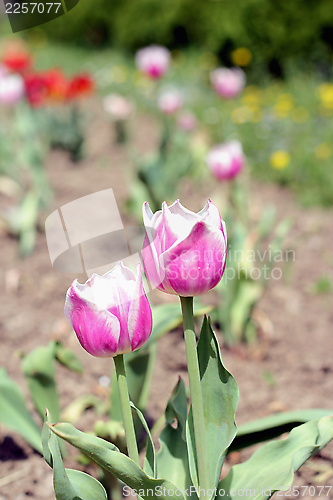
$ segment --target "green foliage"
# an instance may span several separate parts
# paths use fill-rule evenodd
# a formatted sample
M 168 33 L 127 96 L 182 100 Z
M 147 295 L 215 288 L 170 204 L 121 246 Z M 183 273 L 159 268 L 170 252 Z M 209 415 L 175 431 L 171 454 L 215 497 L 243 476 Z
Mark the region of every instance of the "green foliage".
M 251 231 L 248 230 L 250 222 L 247 218 L 243 219 L 244 215 L 240 217 L 238 213 L 229 212 L 230 222 L 227 226 L 232 228 L 228 235 L 228 253 L 225 273 L 221 281 L 216 287 L 221 299 L 219 306 L 213 313 L 213 319 L 219 322 L 226 343 L 230 345 L 242 341 L 252 342 L 257 339 L 256 330 L 256 325 L 251 317 L 253 309 L 263 294 L 271 278 L 272 269 L 275 263 L 275 258 L 284 261 L 282 250 L 285 239 L 291 227 L 291 219 L 286 219 L 275 226 L 275 211 L 269 208 L 263 212 L 260 220 Z M 240 187 L 234 184 L 231 189 L 238 191 Z M 244 190 L 242 198 L 247 198 Z M 267 240 L 269 235 L 269 244 Z
M 218 342 L 208 320 L 205 318 L 197 347 L 205 412 L 206 446 L 209 458 L 210 486 L 214 496 L 214 487 L 217 486 L 217 499 L 226 495 L 242 499 L 245 490 L 247 498 L 268 499 L 277 491 L 288 488 L 292 483 L 294 473 L 306 460 L 324 447 L 333 437 L 333 417 L 327 415 L 331 410 L 308 410 L 277 415 L 246 424 L 240 430 L 236 439 L 235 413 L 238 400 L 238 390 L 236 382 L 223 365 Z M 191 412 L 187 415 L 187 402 L 184 384 L 180 379 L 168 403 L 165 414 L 166 423 L 160 437 L 161 447 L 155 458 L 154 445 L 146 422 L 140 411 L 135 408 L 143 425 L 147 431 L 149 439 L 144 471 L 114 445 L 97 437 L 86 434 L 74 428 L 71 424 L 63 423 L 52 425 L 49 421 L 43 432 L 43 444 L 45 459 L 54 469 L 55 491 L 65 487 L 63 499 L 73 490 L 68 481 L 73 479 L 67 470 L 65 475 L 59 452 L 57 456 L 48 429 L 83 452 L 92 460 L 131 488 L 136 490 L 141 498 L 162 498 L 162 500 L 182 498 L 183 488 L 192 493 L 193 500 L 198 497 L 189 488 L 194 485 L 198 486 L 195 464 L 197 460 L 195 448 L 193 444 L 193 428 Z M 228 450 L 235 444 L 234 449 L 240 444 L 246 446 L 267 438 L 269 432 L 273 438 L 285 431 L 288 424 L 291 428 L 310 418 L 315 418 L 293 429 L 286 439 L 273 441 L 262 446 L 244 463 L 234 466 L 223 480 L 219 481 L 224 458 Z
M 159 438 L 160 444 L 160 449 L 157 455 L 157 464 L 159 477 L 164 477 L 181 489 L 190 487 L 191 485 L 186 437 L 187 403 L 184 381 L 180 378 L 169 400 L 165 412 L 165 426 L 161 433 Z M 176 420 L 177 422 L 177 428 L 170 425 Z
M 208 451 L 209 489 L 214 490 L 220 478 L 223 464 L 228 449 L 236 434 L 235 414 L 237 408 L 239 395 L 237 383 L 231 374 L 224 367 L 218 341 L 209 320 L 205 317 L 202 327 L 197 347 L 204 409 L 206 445 Z M 187 442 L 191 476 L 194 486 L 199 487 L 197 471 L 195 467 L 196 459 L 194 429 L 192 409 L 190 409 L 187 425 Z
M 102 467 L 113 474 L 119 479 L 131 488 L 139 490 L 142 489 L 143 493 L 139 495 L 146 499 L 157 498 L 150 493 L 157 488 L 161 488 L 159 498 L 163 499 L 184 499 L 182 495 L 177 496 L 164 494 L 164 491 L 176 491 L 175 485 L 163 479 L 155 479 L 149 476 L 137 465 L 128 457 L 122 453 L 112 444 L 100 438 L 86 434 L 76 429 L 71 424 L 62 423 L 49 426 L 54 433 L 86 454 L 94 461 Z
M 333 437 L 333 416 L 327 416 L 320 419 L 310 421 L 292 430 L 288 438 L 268 443 L 264 445 L 253 454 L 246 462 L 233 466 L 228 474 L 218 485 L 219 490 L 224 490 L 226 496 L 231 496 L 237 500 L 242 499 L 245 491 L 248 499 L 269 499 L 276 491 L 285 490 L 291 486 L 295 472 L 312 456 L 323 448 Z M 217 494 L 217 500 L 225 496 Z
M 60 405 L 55 378 L 55 360 L 74 371 L 82 373 L 82 367 L 79 361 L 71 351 L 58 342 L 51 342 L 45 347 L 38 347 L 25 356 L 22 362 L 22 370 L 26 380 L 35 409 L 43 420 L 47 406 L 53 410 L 55 420 L 60 420 Z M 22 436 L 36 451 L 41 452 L 41 436 L 39 428 L 28 409 L 20 388 L 7 374 L 4 368 L 0 368 L 0 422 Z M 68 415 L 74 419 L 78 416 L 79 412 L 74 402 L 71 408 L 67 410 Z M 80 401 L 81 405 L 93 404 L 97 405 L 96 398 L 86 396 L 85 402 Z
M 305 409 L 303 410 L 297 410 L 273 414 L 244 424 L 238 427 L 236 437 L 229 449 L 229 451 L 238 450 L 257 443 L 275 438 L 286 432 L 290 432 L 295 427 L 314 419 L 319 419 L 333 414 L 332 409 Z
M 53 469 L 53 480 L 55 495 L 57 500 L 92 500 L 107 500 L 107 495 L 105 490 L 101 483 L 91 476 L 83 472 L 71 469 L 65 469 L 62 461 L 60 449 L 57 437 L 49 428 L 47 425 L 51 425 L 50 413 L 47 410 L 45 422 L 43 428 L 43 452 L 45 460 Z
M 5 368 L 0 368 L 0 398 L 1 402 L 0 407 L 0 422 L 10 429 L 19 434 L 37 451 L 41 453 L 41 437 L 40 430 L 27 408 L 23 395 L 20 388 L 7 374 Z
M 60 40 L 69 41 L 84 41 L 96 44 L 108 41 L 116 46 L 132 50 L 153 43 L 175 46 L 189 43 L 194 45 L 203 47 L 207 50 L 218 51 L 224 47 L 234 48 L 244 46 L 251 50 L 257 62 L 269 62 L 275 59 L 280 60 L 301 55 L 305 61 L 310 57 L 329 60 L 329 51 L 320 37 L 325 27 L 333 26 L 333 14 L 329 2 L 323 0 L 304 2 L 297 0 L 292 1 L 254 0 L 244 2 L 240 0 L 226 0 L 218 2 L 208 2 L 204 0 L 170 0 L 164 3 L 157 0 L 86 0 L 66 15 L 66 23 L 60 18 L 42 26 L 49 35 Z

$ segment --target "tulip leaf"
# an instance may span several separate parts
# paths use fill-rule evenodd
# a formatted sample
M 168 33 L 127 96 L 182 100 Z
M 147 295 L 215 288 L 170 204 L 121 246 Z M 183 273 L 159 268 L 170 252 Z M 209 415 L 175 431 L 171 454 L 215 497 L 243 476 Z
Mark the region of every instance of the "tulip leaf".
M 260 282 L 244 279 L 239 281 L 238 292 L 234 298 L 233 303 L 230 308 L 230 319 L 231 327 L 234 339 L 238 342 L 240 342 L 245 329 L 245 326 L 250 316 L 251 310 L 256 302 L 258 302 L 264 291 L 263 285 Z
M 145 499 L 180 500 L 184 499 L 183 495 L 177 489 L 175 485 L 164 479 L 155 479 L 149 476 L 134 462 L 126 455 L 122 453 L 112 444 L 98 437 L 86 434 L 78 430 L 69 423 L 59 423 L 49 427 L 55 434 L 74 446 L 87 455 L 92 460 L 106 470 L 110 472 L 132 489 L 136 490 L 139 496 Z
M 229 448 L 228 452 L 238 450 L 257 443 L 275 438 L 286 432 L 290 432 L 293 428 L 298 426 L 313 419 L 316 419 L 333 414 L 333 409 L 305 409 L 274 414 L 248 422 L 238 427 L 236 437 Z
M 83 367 L 80 361 L 73 352 L 73 351 L 68 348 L 66 348 L 63 344 L 59 342 L 55 342 L 54 347 L 55 351 L 54 352 L 55 358 L 58 362 L 66 367 L 71 370 L 80 374 L 84 373 L 83 372 Z
M 54 356 L 55 358 L 54 344 L 50 343 L 47 347 L 38 347 L 30 353 L 23 359 L 22 368 L 30 393 L 36 409 L 40 416 L 44 418 L 46 408 L 48 408 L 55 421 L 60 421 L 60 410 L 59 399 L 56 388 L 55 377 L 55 369 Z
M 41 433 L 40 429 L 32 417 L 26 406 L 24 398 L 20 388 L 7 374 L 6 370 L 4 368 L 0 368 L 0 398 L 1 402 L 0 407 L 0 422 L 10 429 L 19 434 L 37 451 L 40 453 L 42 452 Z
M 237 383 L 233 377 L 224 367 L 218 342 L 209 320 L 205 316 L 197 348 L 203 400 L 204 412 L 209 475 L 208 482 L 208 488 L 213 490 L 219 481 L 223 463 L 228 449 L 236 434 L 235 415 L 239 396 Z M 186 435 L 188 448 L 190 468 L 193 484 L 198 487 L 197 465 L 194 444 L 194 432 L 192 410 L 190 408 Z
M 294 474 L 305 462 L 309 458 L 319 451 L 329 442 L 333 439 L 333 416 L 327 416 L 320 419 L 312 420 L 293 429 L 287 438 L 273 441 L 265 444 L 254 453 L 246 462 L 233 466 L 226 477 L 219 483 L 218 488 L 217 500 L 230 497 L 236 500 L 243 499 L 245 495 L 247 499 L 263 500 L 271 498 L 276 491 L 288 489 L 292 484 Z
M 144 471 L 152 477 L 157 478 L 156 457 L 155 447 L 153 441 L 150 430 L 142 412 L 137 408 L 135 406 L 131 401 L 130 403 L 131 407 L 136 411 L 139 418 L 147 434 L 148 438 L 146 449 L 145 461 L 144 466 Z
M 45 460 L 53 469 L 53 480 L 55 495 L 57 500 L 107 500 L 107 495 L 105 490 L 101 483 L 91 476 L 83 472 L 70 469 L 65 469 L 62 460 L 57 436 L 50 429 L 44 422 L 43 433 L 43 451 Z M 46 420 L 50 426 L 50 417 L 47 411 Z
M 188 461 L 188 455 L 185 437 L 185 430 L 187 414 L 187 401 L 185 391 L 184 381 L 180 378 L 169 400 L 165 412 L 166 424 L 159 437 L 160 445 L 160 449 L 157 455 L 157 466 L 158 474 L 173 483 L 181 490 L 189 488 L 192 484 L 190 476 Z M 177 424 L 176 428 L 171 426 L 176 418 Z

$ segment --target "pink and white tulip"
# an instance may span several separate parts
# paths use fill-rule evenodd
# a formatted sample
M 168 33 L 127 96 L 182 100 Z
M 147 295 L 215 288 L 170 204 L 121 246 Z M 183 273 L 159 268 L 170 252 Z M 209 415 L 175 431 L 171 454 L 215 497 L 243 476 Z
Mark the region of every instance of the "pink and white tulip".
M 16 104 L 15 103 L 22 99 L 25 93 L 25 89 L 24 82 L 23 78 L 19 75 L 9 74 L 11 75 L 5 75 L 0 78 L 0 102 L 8 105 Z
M 144 267 L 147 277 L 154 287 L 166 293 L 187 297 L 201 295 L 215 287 L 221 279 L 225 268 L 227 251 L 227 237 L 225 224 L 220 215 L 218 208 L 209 200 L 206 205 L 198 214 L 185 209 L 177 199 L 169 208 L 164 201 L 161 210 L 153 214 L 147 201 L 143 206 L 143 218 L 146 231 L 145 244 L 142 252 Z
M 137 51 L 135 58 L 136 64 L 139 70 L 149 77 L 153 79 L 158 79 L 164 76 L 164 74 L 168 71 L 170 64 L 170 51 L 166 48 L 162 46 L 156 45 L 151 45 Z
M 211 82 L 214 89 L 221 97 L 228 99 L 236 97 L 243 89 L 246 83 L 246 78 L 245 74 L 243 70 L 239 68 L 218 68 L 210 73 L 210 78 Z
M 131 102 L 120 94 L 110 94 L 104 98 L 103 103 L 104 109 L 110 116 L 114 121 L 122 121 L 128 119 L 132 115 L 134 110 Z
M 167 115 L 171 115 L 175 114 L 178 110 L 182 108 L 184 102 L 181 93 L 176 90 L 168 90 L 161 93 L 158 99 L 158 107 L 161 112 Z
M 113 357 L 117 355 L 134 351 L 142 347 L 149 337 L 152 329 L 152 316 L 151 309 L 142 284 L 141 267 L 139 263 L 137 270 L 137 276 L 120 261 L 113 269 L 102 276 L 95 274 L 84 284 L 80 284 L 76 279 L 67 293 L 65 307 L 65 316 L 73 328 L 82 347 L 90 354 L 97 357 Z
M 241 143 L 237 140 L 233 140 L 213 147 L 209 152 L 207 156 L 207 165 L 215 177 L 220 180 L 232 179 L 240 172 L 244 165 L 245 161 Z

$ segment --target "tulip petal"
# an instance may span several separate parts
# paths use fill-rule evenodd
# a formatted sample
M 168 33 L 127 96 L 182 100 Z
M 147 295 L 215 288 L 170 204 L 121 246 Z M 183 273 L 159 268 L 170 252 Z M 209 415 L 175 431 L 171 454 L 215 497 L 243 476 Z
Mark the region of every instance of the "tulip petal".
M 136 289 L 130 305 L 128 319 L 128 328 L 131 350 L 133 351 L 139 348 L 146 342 L 150 335 L 152 330 L 152 314 L 149 302 L 146 296 L 142 282 L 141 266 L 140 263 L 137 267 Z
M 208 201 L 204 208 L 198 213 L 199 219 L 201 221 L 206 223 L 206 224 L 219 229 L 222 229 L 221 224 L 221 218 L 219 210 L 215 204 L 210 201 L 212 200 L 208 200 Z
M 118 353 L 118 344 L 120 333 L 120 324 L 116 316 L 108 311 L 100 311 L 77 295 L 74 282 L 72 286 L 67 293 L 65 307 L 65 316 L 73 328 L 82 347 L 93 356 L 102 357 L 112 357 Z
M 188 237 L 181 241 L 176 243 L 168 250 L 160 256 L 160 265 L 164 268 L 166 276 L 163 284 L 167 292 L 184 296 L 193 296 L 205 293 L 215 287 L 222 277 L 224 271 L 226 260 L 226 235 L 220 230 L 212 230 L 212 227 L 200 221 L 193 228 Z

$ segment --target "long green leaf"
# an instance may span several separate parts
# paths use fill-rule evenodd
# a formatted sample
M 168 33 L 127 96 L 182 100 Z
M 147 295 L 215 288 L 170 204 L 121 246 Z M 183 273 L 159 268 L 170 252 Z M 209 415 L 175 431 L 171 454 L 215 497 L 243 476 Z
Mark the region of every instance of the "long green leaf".
M 275 438 L 284 433 L 289 432 L 295 427 L 311 420 L 321 418 L 333 414 L 333 409 L 305 409 L 279 413 L 267 416 L 244 424 L 238 427 L 236 437 L 227 451 L 234 451 L 257 443 Z
M 192 484 L 190 476 L 188 461 L 188 455 L 185 437 L 185 430 L 187 414 L 187 404 L 184 381 L 180 378 L 170 398 L 165 412 L 166 422 L 165 428 L 162 431 L 159 439 L 160 443 L 160 449 L 157 455 L 157 468 L 159 476 L 166 478 L 174 484 L 181 490 L 189 488 Z M 177 419 L 177 428 L 174 428 L 171 424 Z M 195 492 L 192 498 L 196 498 Z
M 218 342 L 209 320 L 205 316 L 197 348 L 203 399 L 206 436 L 206 445 L 208 450 L 209 488 L 214 490 L 220 478 L 223 463 L 229 446 L 236 434 L 235 416 L 239 396 L 237 383 L 233 377 L 224 367 Z M 194 485 L 198 485 L 195 454 L 192 410 L 190 409 L 188 421 L 188 428 L 186 433 L 190 463 L 191 476 Z
M 150 476 L 156 479 L 157 477 L 156 455 L 155 448 L 151 434 L 150 430 L 143 414 L 131 401 L 130 403 L 131 407 L 135 410 L 147 434 L 148 438 L 146 449 L 145 461 L 144 466 L 144 471 Z
M 258 450 L 244 463 L 233 466 L 226 477 L 219 483 L 218 488 L 217 500 L 221 500 L 228 497 L 238 500 L 242 499 L 261 500 L 269 499 L 276 491 L 285 490 L 291 486 L 294 474 L 305 462 L 309 458 L 322 449 L 327 443 L 333 439 L 333 416 L 327 416 L 320 419 L 310 421 L 293 429 L 286 439 L 278 440 L 267 443 Z
M 178 491 L 175 485 L 163 479 L 155 479 L 149 476 L 135 463 L 127 456 L 123 454 L 112 444 L 100 438 L 86 434 L 78 430 L 70 424 L 66 423 L 61 423 L 50 426 L 51 430 L 60 437 L 79 449 L 103 468 L 113 474 L 128 486 L 133 489 L 137 490 L 140 497 L 151 499 L 171 500 L 184 499 L 182 493 Z
M 10 429 L 19 434 L 37 451 L 42 453 L 41 433 L 40 429 L 32 417 L 26 406 L 24 398 L 19 386 L 8 376 L 6 371 L 4 368 L 0 368 L 0 422 Z
M 93 477 L 83 472 L 70 469 L 65 469 L 62 460 L 57 436 L 44 423 L 43 434 L 43 449 L 45 460 L 53 469 L 53 480 L 55 495 L 57 500 L 107 500 L 107 495 L 103 486 Z M 50 418 L 47 411 L 46 422 L 50 423 Z
M 47 347 L 38 347 L 30 353 L 23 359 L 22 368 L 24 374 L 36 409 L 43 420 L 47 407 L 55 421 L 60 421 L 60 407 L 58 394 L 56 388 L 55 377 L 55 362 L 54 364 L 55 353 L 54 344 L 50 343 Z
M 54 352 L 55 359 L 61 364 L 71 370 L 80 374 L 84 373 L 83 372 L 83 368 L 82 364 L 73 351 L 68 348 L 66 348 L 63 344 L 59 342 L 55 342 L 54 347 L 55 351 Z

